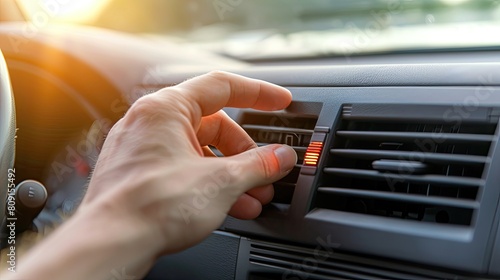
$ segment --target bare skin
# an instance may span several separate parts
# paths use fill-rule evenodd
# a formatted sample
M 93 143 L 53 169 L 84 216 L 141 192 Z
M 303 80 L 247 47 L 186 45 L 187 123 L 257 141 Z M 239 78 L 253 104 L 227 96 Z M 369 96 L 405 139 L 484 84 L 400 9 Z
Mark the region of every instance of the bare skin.
M 291 101 L 291 95 L 288 90 L 265 82 L 223 72 L 212 72 L 139 99 L 121 120 L 114 125 L 107 138 L 93 174 L 87 193 L 82 204 L 74 216 L 29 253 L 20 263 L 16 273 L 7 273 L 0 279 L 112 279 L 113 273 L 126 271 L 127 275 L 141 279 L 152 266 L 159 256 L 180 251 L 200 242 L 221 225 L 227 214 L 243 219 L 252 219 L 259 215 L 263 206 L 272 199 L 273 189 L 270 184 L 286 175 L 296 163 L 296 153 L 289 146 L 273 145 L 258 148 L 251 138 L 239 126 L 220 110 L 224 107 L 252 108 L 262 110 L 278 110 L 287 107 Z M 224 154 L 223 158 L 214 158 L 206 145 L 214 145 Z

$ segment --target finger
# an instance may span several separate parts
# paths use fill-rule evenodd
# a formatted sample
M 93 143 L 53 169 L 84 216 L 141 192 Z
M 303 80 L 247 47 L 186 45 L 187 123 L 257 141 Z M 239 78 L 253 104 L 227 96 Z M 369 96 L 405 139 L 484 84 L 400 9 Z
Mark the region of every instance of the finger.
M 236 218 L 241 219 L 253 219 L 259 216 L 262 210 L 262 205 L 260 201 L 253 197 L 245 193 L 243 193 L 232 206 L 228 214 Z
M 198 131 L 197 135 L 200 145 L 213 145 L 226 156 L 236 155 L 246 151 L 257 147 L 257 146 L 251 137 L 234 121 L 223 111 L 220 111 L 212 115 L 203 118 L 200 128 Z M 258 200 L 262 204 L 266 204 L 270 202 L 274 194 L 274 189 L 272 185 L 267 185 L 251 189 L 246 193 Z
M 247 191 L 246 193 L 256 199 L 263 205 L 265 205 L 271 202 L 274 196 L 274 188 L 272 184 L 267 184 L 265 185 L 253 188 Z
M 190 110 L 190 117 L 205 116 L 210 115 L 225 107 L 253 108 L 261 110 L 277 110 L 285 108 L 289 105 L 292 99 L 291 93 L 285 88 L 266 82 L 259 80 L 247 78 L 242 76 L 225 72 L 216 71 L 189 80 L 178 85 L 172 88 L 181 90 L 181 96 L 187 101 L 184 105 Z M 168 90 L 157 93 L 166 93 Z
M 297 161 L 297 156 L 295 152 L 291 147 L 284 145 L 273 144 L 266 146 L 252 149 L 238 155 L 226 159 L 232 165 L 230 168 L 235 187 L 241 191 L 245 192 L 257 186 L 263 186 L 269 184 L 282 178 L 292 170 Z
M 251 137 L 234 121 L 223 111 L 220 111 L 212 115 L 204 117 L 202 119 L 200 127 L 197 133 L 197 138 L 201 146 L 211 145 L 216 147 L 220 152 L 226 156 L 230 156 L 238 154 L 253 148 L 256 148 L 257 146 Z

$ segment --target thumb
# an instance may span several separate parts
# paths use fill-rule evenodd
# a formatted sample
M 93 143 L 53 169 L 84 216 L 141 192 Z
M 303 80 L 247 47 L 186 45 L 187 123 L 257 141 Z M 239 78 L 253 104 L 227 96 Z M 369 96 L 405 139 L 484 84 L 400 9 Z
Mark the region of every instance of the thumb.
M 233 180 L 235 187 L 244 192 L 252 188 L 272 183 L 282 178 L 292 170 L 297 161 L 297 156 L 294 150 L 290 146 L 284 145 L 274 144 L 252 149 L 240 154 L 227 158 L 231 160 Z

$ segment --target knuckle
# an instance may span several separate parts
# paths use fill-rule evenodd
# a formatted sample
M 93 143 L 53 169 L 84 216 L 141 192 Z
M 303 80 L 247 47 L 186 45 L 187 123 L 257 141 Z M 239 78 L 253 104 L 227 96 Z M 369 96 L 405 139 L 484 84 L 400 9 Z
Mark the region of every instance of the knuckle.
M 232 80 L 233 80 L 232 76 L 229 73 L 216 70 L 218 71 L 212 71 L 207 74 L 207 77 L 214 80 L 215 81 L 214 86 L 218 87 L 221 91 L 226 92 L 232 92 L 233 90 Z M 233 95 L 230 95 L 227 104 L 232 104 L 234 97 Z
M 224 80 L 228 77 L 228 73 L 223 71 L 218 70 L 215 70 L 208 72 L 206 75 L 213 78 L 220 80 Z
M 139 116 L 145 116 L 150 114 L 153 113 L 158 105 L 154 97 L 150 95 L 139 98 L 136 102 L 135 101 L 132 105 L 127 114 L 129 116 L 133 118 Z
M 258 163 L 257 166 L 259 166 L 261 170 L 261 174 L 263 175 L 265 180 L 267 180 L 271 179 L 275 177 L 276 170 L 275 163 L 267 157 L 266 156 L 262 150 L 255 150 L 256 152 L 251 154 L 255 156 Z
M 170 113 L 171 114 L 179 107 L 175 99 L 176 95 L 174 94 L 168 94 L 171 90 L 168 90 L 167 94 L 161 94 L 161 96 L 159 91 L 158 94 L 153 94 L 141 97 L 135 102 L 132 105 L 128 111 L 125 116 L 125 124 L 128 124 L 136 122 L 145 123 L 154 123 L 158 121 L 163 121 L 168 118 Z M 167 90 L 161 90 L 162 93 L 163 93 Z
M 243 141 L 237 145 L 239 146 L 238 147 L 237 149 L 240 153 L 241 152 L 247 151 L 253 149 L 257 147 L 257 145 L 254 141 L 250 139 L 251 140 Z

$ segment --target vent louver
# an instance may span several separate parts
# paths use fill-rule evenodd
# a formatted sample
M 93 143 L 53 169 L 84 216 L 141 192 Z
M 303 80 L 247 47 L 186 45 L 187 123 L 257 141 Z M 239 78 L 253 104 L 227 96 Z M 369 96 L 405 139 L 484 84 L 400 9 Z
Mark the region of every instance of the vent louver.
M 406 279 L 458 279 L 458 276 L 439 271 L 431 270 L 405 264 L 386 261 L 379 258 L 371 258 L 346 254 L 325 248 L 309 248 L 270 243 L 257 241 L 250 242 L 250 247 L 249 262 L 254 265 L 260 268 L 269 268 L 279 272 L 275 274 L 266 275 L 256 279 Z M 244 244 L 249 241 L 243 240 Z
M 298 157 L 298 162 L 290 173 L 285 177 L 274 183 L 275 195 L 272 202 L 279 203 L 290 204 L 293 194 L 304 159 L 304 155 L 309 144 L 317 121 L 317 116 L 313 115 L 300 115 L 289 113 L 270 113 L 250 111 L 251 112 L 244 112 L 240 119 L 240 123 L 243 128 L 257 144 L 258 146 L 262 146 L 274 143 L 286 144 L 294 148 Z
M 344 105 L 341 118 L 335 131 L 333 141 L 320 180 L 313 207 L 365 214 L 412 220 L 463 225 L 470 225 L 473 217 L 474 210 L 479 207 L 479 192 L 484 183 L 483 176 L 485 165 L 489 160 L 488 156 L 491 143 L 494 139 L 498 118 L 498 111 L 493 108 L 477 108 L 465 112 L 472 112 L 461 118 L 450 118 L 453 106 L 424 106 L 355 104 Z

